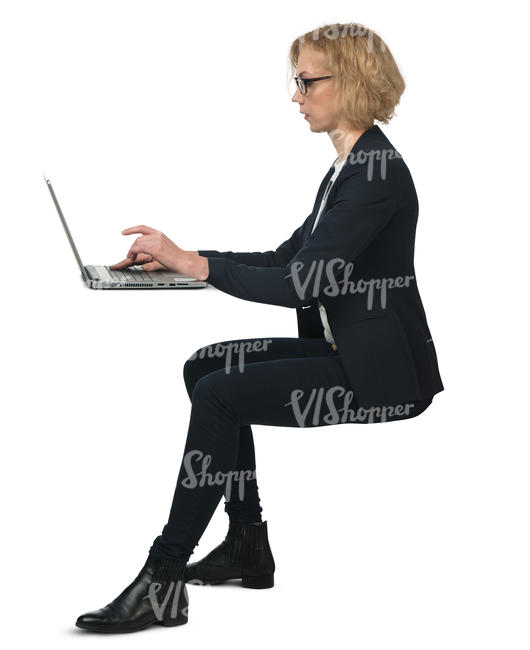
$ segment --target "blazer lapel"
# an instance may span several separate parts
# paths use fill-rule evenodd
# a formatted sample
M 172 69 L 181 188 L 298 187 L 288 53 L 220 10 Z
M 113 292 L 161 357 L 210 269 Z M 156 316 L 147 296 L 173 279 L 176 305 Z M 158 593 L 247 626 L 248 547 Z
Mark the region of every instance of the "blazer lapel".
M 334 172 L 334 165 L 328 171 L 322 181 L 318 190 L 310 220 L 309 221 L 303 238 L 303 242 L 304 246 L 312 231 L 314 222 L 318 213 L 321 201 L 324 194 L 327 186 Z
M 360 151 L 368 152 L 375 151 L 391 146 L 383 132 L 378 125 L 373 125 L 372 127 L 363 132 L 354 144 L 349 154 L 350 159 L 346 161 L 334 182 L 327 198 L 326 207 L 331 206 L 340 183 L 348 177 L 354 174 L 358 169 L 358 165 L 366 165 L 366 157 L 356 159 Z

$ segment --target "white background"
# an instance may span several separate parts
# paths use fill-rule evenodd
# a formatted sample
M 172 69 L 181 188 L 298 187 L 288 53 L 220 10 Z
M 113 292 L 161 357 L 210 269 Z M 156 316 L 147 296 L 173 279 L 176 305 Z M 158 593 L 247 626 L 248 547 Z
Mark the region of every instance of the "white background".
M 520 3 L 312 2 L 172 2 L 168 1 L 2 2 L 0 15 L 2 286 L 2 621 L 0 634 L 4 647 L 161 647 L 232 647 L 237 641 L 259 649 L 280 643 L 369 649 L 528 648 L 529 576 L 527 375 L 525 306 L 528 202 L 527 33 Z M 123 258 L 133 238 L 120 235 L 121 229 L 142 223 L 161 229 L 182 248 L 247 251 L 276 249 L 310 213 L 320 181 L 337 155 L 327 134 L 312 134 L 287 89 L 289 44 L 300 34 L 330 22 L 364 23 L 385 38 L 408 85 L 391 123 L 381 127 L 411 169 L 421 206 L 416 243 L 416 274 L 446 388 L 423 415 L 410 421 L 363 427 L 351 424 L 305 429 L 254 426 L 260 494 L 277 568 L 275 589 L 258 591 L 232 586 L 190 587 L 190 623 L 174 630 L 155 626 L 139 634 L 104 637 L 75 629 L 77 615 L 107 604 L 139 573 L 150 545 L 166 521 L 187 431 L 190 407 L 182 376 L 182 364 L 198 348 L 218 341 L 247 337 L 297 336 L 295 310 L 239 300 L 212 287 L 195 291 L 91 291 L 83 285 L 41 173 L 50 177 L 86 264 L 110 264 Z M 199 559 L 223 539 L 229 524 L 221 502 L 191 560 Z

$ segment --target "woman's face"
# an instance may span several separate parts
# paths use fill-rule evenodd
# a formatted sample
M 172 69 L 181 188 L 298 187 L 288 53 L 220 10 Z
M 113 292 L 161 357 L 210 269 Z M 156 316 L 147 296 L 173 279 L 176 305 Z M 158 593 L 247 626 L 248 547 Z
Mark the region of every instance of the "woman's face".
M 311 131 L 316 132 L 329 132 L 338 128 L 338 111 L 339 105 L 334 78 L 314 82 L 308 85 L 306 94 L 302 95 L 297 87 L 291 101 L 299 103 L 301 113 L 306 115 L 305 119 L 309 124 Z M 302 78 L 319 77 L 332 74 L 326 66 L 325 53 L 305 47 L 301 47 L 296 68 L 296 75 Z

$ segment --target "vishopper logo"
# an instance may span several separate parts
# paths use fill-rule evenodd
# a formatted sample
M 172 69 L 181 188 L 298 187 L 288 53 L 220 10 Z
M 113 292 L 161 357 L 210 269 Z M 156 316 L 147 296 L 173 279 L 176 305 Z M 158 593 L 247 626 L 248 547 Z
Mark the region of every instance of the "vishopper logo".
M 367 36 L 367 49 L 370 53 L 374 46 L 374 31 L 357 23 L 342 24 L 338 23 L 333 23 L 325 27 L 327 28 L 322 31 L 322 36 L 330 40 L 334 40 L 351 36 Z M 318 27 L 310 34 L 313 41 L 319 40 L 322 28 Z M 386 45 L 382 39 L 378 39 L 380 43 L 382 51 L 386 51 Z M 303 43 L 307 41 L 304 34 L 297 39 Z
M 199 487 L 226 484 L 225 491 L 226 500 L 230 501 L 233 480 L 238 481 L 238 496 L 241 501 L 244 501 L 245 485 L 245 480 L 254 480 L 256 477 L 256 470 L 231 470 L 227 472 L 217 471 L 214 475 L 206 470 L 211 464 L 212 458 L 210 454 L 204 455 L 201 450 L 191 450 L 185 454 L 183 462 L 188 477 L 182 480 L 182 486 L 189 489 L 193 489 Z M 192 463 L 194 459 L 202 461 L 198 472 L 195 471 Z
M 267 351 L 268 344 L 272 343 L 272 339 L 256 339 L 251 341 L 232 341 L 225 344 L 221 343 L 206 346 L 195 352 L 188 360 L 203 359 L 207 356 L 210 358 L 217 357 L 221 358 L 226 355 L 225 368 L 225 373 L 229 374 L 233 364 L 232 353 L 239 354 L 238 361 L 239 372 L 244 373 L 244 352 L 254 352 Z
M 370 181 L 373 179 L 374 163 L 375 160 L 381 160 L 380 171 L 382 180 L 386 180 L 387 174 L 387 160 L 391 160 L 394 158 L 402 158 L 401 154 L 396 150 L 392 148 L 390 149 L 372 149 L 368 151 L 362 150 L 358 151 L 357 153 L 353 152 L 348 153 L 344 165 L 367 165 L 367 180 Z
M 394 148 L 379 148 L 367 150 L 362 149 L 357 152 L 349 151 L 344 162 L 344 166 L 349 165 L 366 165 L 367 180 L 372 181 L 374 177 L 374 173 L 375 161 L 381 161 L 379 168 L 381 179 L 386 181 L 387 175 L 387 161 L 396 158 L 402 158 L 401 154 Z M 329 135 L 336 147 L 338 146 L 345 151 L 351 148 L 351 135 L 342 129 L 339 128 L 330 130 Z
M 149 599 L 156 618 L 160 621 L 164 620 L 164 615 L 174 589 L 173 597 L 170 614 L 169 618 L 177 618 L 179 615 L 187 617 L 189 605 L 189 600 L 185 584 L 181 579 L 177 583 L 171 581 L 163 598 L 162 603 L 159 603 L 157 594 L 162 588 L 162 583 L 154 582 L 149 585 L 148 593 L 143 599 Z M 178 607 L 180 599 L 180 595 L 182 590 L 186 605 L 179 611 Z
M 304 279 L 301 273 L 305 266 L 304 261 L 296 261 L 290 267 L 291 272 L 284 277 L 291 277 L 297 296 L 302 300 L 307 300 L 311 297 L 315 298 L 323 294 L 332 297 L 349 293 L 367 293 L 367 309 L 372 310 L 374 302 L 374 294 L 377 289 L 381 308 L 385 310 L 387 303 L 387 289 L 408 288 L 410 281 L 414 279 L 414 275 L 397 276 L 392 278 L 375 278 L 365 279 L 361 278 L 355 281 L 349 279 L 353 271 L 354 263 L 340 258 L 334 258 L 330 260 L 319 259 L 312 260 Z M 338 275 L 334 268 L 344 269 L 343 279 L 337 279 Z M 323 276 L 330 282 L 322 288 Z M 310 287 L 312 295 L 307 293 Z
M 285 406 L 291 406 L 299 427 L 309 426 L 306 422 L 309 416 L 313 415 L 311 424 L 315 426 L 327 424 L 336 424 L 350 422 L 361 422 L 365 423 L 386 422 L 388 417 L 408 415 L 415 404 L 411 403 L 388 406 L 377 406 L 366 408 L 360 407 L 356 410 L 348 408 L 354 399 L 353 391 L 347 390 L 342 386 L 335 386 L 330 388 L 320 387 L 312 389 L 304 407 L 302 409 L 301 402 L 305 392 L 301 389 L 294 389 L 291 393 L 291 401 L 286 403 Z M 335 403 L 336 396 L 342 400 L 342 407 L 338 409 Z M 327 407 L 327 413 L 321 418 L 321 411 L 324 402 Z

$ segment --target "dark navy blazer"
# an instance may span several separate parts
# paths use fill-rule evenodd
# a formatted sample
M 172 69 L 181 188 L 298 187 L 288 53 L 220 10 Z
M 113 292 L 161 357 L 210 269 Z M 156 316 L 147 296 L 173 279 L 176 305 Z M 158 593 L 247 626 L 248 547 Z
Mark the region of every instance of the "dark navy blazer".
M 378 126 L 374 125 L 359 137 L 329 192 L 326 204 L 315 229 L 311 232 L 324 193 L 335 168 L 331 166 L 322 182 L 311 213 L 300 227 L 273 252 L 243 252 L 199 250 L 199 254 L 208 258 L 209 270 L 207 282 L 222 291 L 245 300 L 297 309 L 299 337 L 325 337 L 318 307 L 318 300 L 324 305 L 339 357 L 360 407 L 385 406 L 430 398 L 444 389 L 440 376 L 435 349 L 418 289 L 414 265 L 415 233 L 418 215 L 418 199 L 410 172 L 404 161 Z

